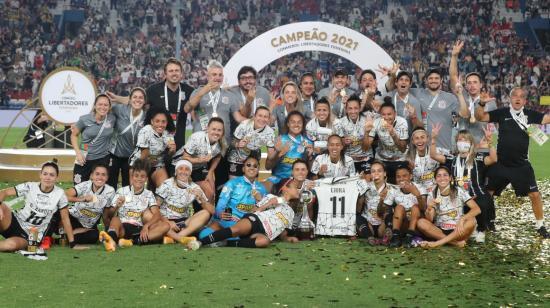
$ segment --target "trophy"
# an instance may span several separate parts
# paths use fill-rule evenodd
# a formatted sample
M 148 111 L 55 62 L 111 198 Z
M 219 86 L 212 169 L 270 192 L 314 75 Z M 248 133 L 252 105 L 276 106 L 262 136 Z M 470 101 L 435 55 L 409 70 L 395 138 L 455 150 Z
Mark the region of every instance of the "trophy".
M 303 208 L 302 212 L 302 216 L 298 225 L 298 231 L 297 233 L 299 240 L 312 240 L 315 238 L 314 233 L 315 226 L 313 222 L 309 217 L 307 206 L 311 201 L 313 197 L 313 193 L 308 190 L 301 191 L 300 200 Z

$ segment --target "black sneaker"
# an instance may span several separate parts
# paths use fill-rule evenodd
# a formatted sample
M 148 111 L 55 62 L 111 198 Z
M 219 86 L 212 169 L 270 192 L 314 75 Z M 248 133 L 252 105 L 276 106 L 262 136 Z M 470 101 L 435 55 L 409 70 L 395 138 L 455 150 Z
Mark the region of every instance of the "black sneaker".
M 412 243 L 413 237 L 414 236 L 410 234 L 406 234 L 406 237 L 405 235 L 403 246 L 406 248 L 411 248 L 413 247 Z
M 550 238 L 550 234 L 545 227 L 546 226 L 541 226 L 537 231 L 539 235 L 540 236 L 545 239 L 549 239 Z
M 389 246 L 391 248 L 396 248 L 401 246 L 402 244 L 402 242 L 399 234 L 393 234 L 393 235 L 390 241 Z

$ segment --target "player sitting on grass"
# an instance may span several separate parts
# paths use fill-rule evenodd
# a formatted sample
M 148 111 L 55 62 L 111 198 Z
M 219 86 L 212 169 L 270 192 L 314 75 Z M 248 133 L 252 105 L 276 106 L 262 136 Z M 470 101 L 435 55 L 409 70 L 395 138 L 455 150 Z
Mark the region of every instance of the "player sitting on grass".
M 399 166 L 396 170 L 396 181 L 399 186 L 390 190 L 383 203 L 388 206 L 396 205 L 393 210 L 392 228 L 392 236 L 389 247 L 400 247 L 403 241 L 406 248 L 412 247 L 412 242 L 415 235 L 416 224 L 421 215 L 421 210 L 425 210 L 426 198 L 427 192 L 420 186 L 412 181 L 412 173 L 408 166 Z
M 291 226 L 294 216 L 294 210 L 290 207 L 289 203 L 299 198 L 299 190 L 291 186 L 282 187 L 282 198 L 269 194 L 260 201 L 258 203 L 254 213 L 248 214 L 231 227 L 219 230 L 200 240 L 201 241 L 193 240 L 188 243 L 187 247 L 192 250 L 196 250 L 202 246 L 225 240 L 229 238 L 239 236 L 240 240 L 235 242 L 237 247 L 258 248 L 262 248 L 266 247 L 275 239 L 279 236 L 284 240 L 291 241 L 292 237 L 287 237 L 287 229 Z
M 218 230 L 230 227 L 234 225 L 247 214 L 253 212 L 257 202 L 261 200 L 267 194 L 267 190 L 257 179 L 259 172 L 259 162 L 257 158 L 253 156 L 249 156 L 243 161 L 242 170 L 243 175 L 231 179 L 224 185 L 217 204 L 215 214 L 210 224 L 199 233 L 199 238 L 203 238 Z
M 144 188 L 148 177 L 146 172 L 150 170 L 148 162 L 144 160 L 137 159 L 133 164 L 130 170 L 131 177 L 130 186 L 123 187 L 118 190 L 113 200 L 113 205 L 118 216 L 113 217 L 107 232 L 101 231 L 99 238 L 104 244 L 106 251 L 115 251 L 117 242 L 120 247 L 128 247 L 137 244 L 141 245 L 150 243 L 159 242 L 170 229 L 170 225 L 161 219 L 160 212 L 155 198 L 152 192 Z
M 109 227 L 110 219 L 114 213 L 114 209 L 112 206 L 112 200 L 115 193 L 114 188 L 106 184 L 108 177 L 108 167 L 103 164 L 97 164 L 91 169 L 90 179 L 66 190 L 65 193 L 69 202 L 74 202 L 74 205 L 69 208 L 70 220 L 74 235 L 74 240 L 76 244 L 96 244 L 100 235 L 97 227 L 99 221 L 102 216 L 105 227 Z
M 439 166 L 435 171 L 435 177 L 436 185 L 428 197 L 427 206 L 424 218 L 419 219 L 417 226 L 418 230 L 428 237 L 437 241 L 424 241 L 420 243 L 423 248 L 433 248 L 441 246 L 445 244 L 450 244 L 459 247 L 464 247 L 467 240 L 476 227 L 476 221 L 475 217 L 480 214 L 480 209 L 477 204 L 463 188 L 455 185 L 450 170 L 443 166 Z M 465 205 L 469 210 L 467 214 L 463 213 Z
M 53 215 L 59 210 L 61 215 L 61 219 L 67 235 L 71 249 L 75 245 L 71 225 L 69 220 L 68 203 L 65 193 L 60 187 L 56 186 L 56 182 L 59 170 L 56 161 L 43 163 L 40 174 L 40 182 L 26 182 L 10 188 L 0 191 L 0 203 L 8 196 L 19 196 L 25 198 L 25 204 L 23 208 L 14 213 L 11 210 L 5 203 L 0 204 L 0 233 L 5 239 L 0 242 L 0 252 L 12 252 L 27 249 L 29 236 L 32 229 L 36 228 L 37 236 L 36 242 L 40 242 L 44 234 L 48 228 Z
M 380 161 L 372 161 L 370 172 L 370 180 L 359 180 L 357 183 L 360 196 L 358 203 L 358 207 L 356 217 L 357 232 L 359 237 L 367 239 L 369 245 L 387 245 L 391 236 L 391 229 L 385 222 L 387 214 L 383 202 L 385 198 L 390 190 L 390 185 L 386 181 L 385 165 Z
M 170 229 L 164 239 L 164 244 L 174 243 L 174 239 L 179 242 L 182 238 L 187 237 L 197 231 L 207 223 L 214 211 L 214 207 L 207 199 L 201 188 L 196 184 L 191 181 L 192 165 L 190 161 L 181 159 L 175 164 L 175 176 L 164 181 L 156 191 L 158 204 L 160 204 L 160 211 L 165 221 L 170 224 Z M 198 202 L 203 209 L 194 214 L 193 203 Z

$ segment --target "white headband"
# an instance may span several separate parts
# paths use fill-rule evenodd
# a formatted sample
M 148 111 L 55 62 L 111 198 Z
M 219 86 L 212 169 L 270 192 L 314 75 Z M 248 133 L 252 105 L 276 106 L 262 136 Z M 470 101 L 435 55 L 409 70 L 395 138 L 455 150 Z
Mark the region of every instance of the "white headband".
M 182 159 L 182 160 L 177 161 L 175 167 L 176 171 L 180 166 L 186 166 L 190 169 L 192 170 L 192 163 L 190 161 Z

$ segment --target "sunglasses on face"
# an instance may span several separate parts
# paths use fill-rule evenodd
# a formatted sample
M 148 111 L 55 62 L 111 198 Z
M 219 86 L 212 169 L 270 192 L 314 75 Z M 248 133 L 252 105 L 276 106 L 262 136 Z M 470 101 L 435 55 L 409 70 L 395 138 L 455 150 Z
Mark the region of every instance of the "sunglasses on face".
M 258 165 L 257 164 L 247 163 L 244 165 L 249 168 L 258 168 Z

